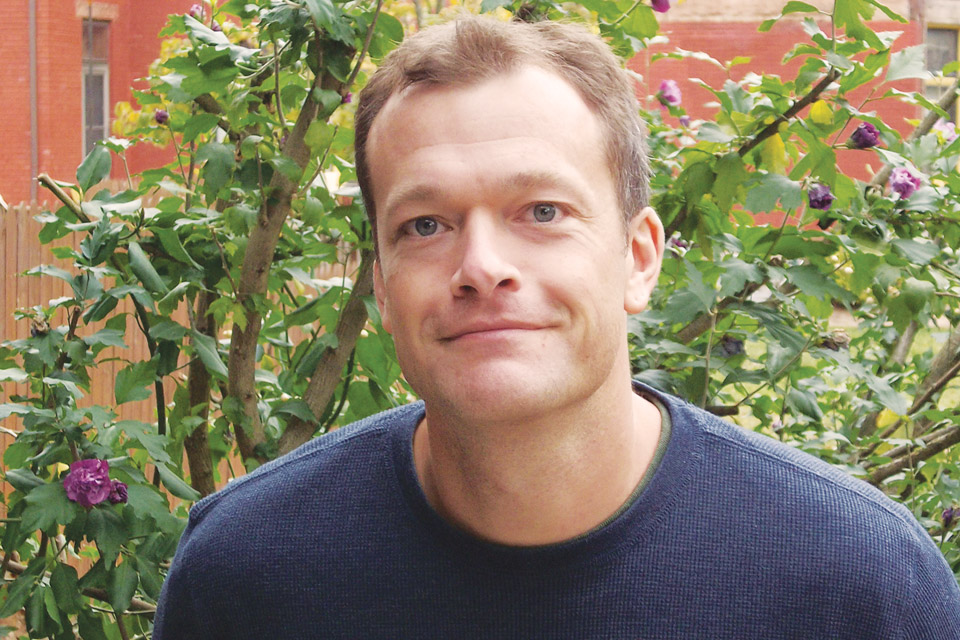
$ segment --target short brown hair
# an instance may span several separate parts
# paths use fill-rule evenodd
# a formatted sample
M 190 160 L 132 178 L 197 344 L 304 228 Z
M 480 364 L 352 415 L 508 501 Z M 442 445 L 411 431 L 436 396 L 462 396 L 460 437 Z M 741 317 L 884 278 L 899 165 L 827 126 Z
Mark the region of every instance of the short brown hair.
M 638 104 L 630 81 L 617 58 L 600 38 L 578 25 L 546 21 L 534 23 L 505 22 L 489 17 L 465 16 L 454 21 L 428 28 L 410 37 L 388 55 L 360 94 L 355 121 L 355 149 L 358 180 L 376 243 L 376 212 L 367 149 L 368 137 L 374 121 L 391 96 L 413 85 L 466 86 L 509 72 L 527 63 L 556 73 L 574 87 L 598 118 L 604 131 L 607 159 L 618 190 L 618 204 L 626 222 L 649 203 L 649 171 L 643 128 L 638 112 Z

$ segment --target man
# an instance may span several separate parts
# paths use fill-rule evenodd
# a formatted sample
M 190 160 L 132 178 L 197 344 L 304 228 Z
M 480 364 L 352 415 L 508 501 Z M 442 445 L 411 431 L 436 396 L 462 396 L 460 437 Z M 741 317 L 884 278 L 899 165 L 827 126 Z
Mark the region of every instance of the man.
M 374 284 L 385 328 L 393 334 L 402 369 L 423 402 L 381 414 L 316 440 L 196 505 L 162 594 L 154 638 L 623 638 L 960 638 L 960 589 L 934 544 L 907 511 L 868 486 L 790 448 L 725 423 L 674 398 L 630 382 L 626 318 L 645 308 L 659 271 L 663 249 L 662 225 L 647 204 L 648 171 L 633 91 L 614 57 L 598 39 L 576 26 L 465 19 L 411 37 L 385 61 L 361 96 L 356 120 L 358 172 L 379 252 Z

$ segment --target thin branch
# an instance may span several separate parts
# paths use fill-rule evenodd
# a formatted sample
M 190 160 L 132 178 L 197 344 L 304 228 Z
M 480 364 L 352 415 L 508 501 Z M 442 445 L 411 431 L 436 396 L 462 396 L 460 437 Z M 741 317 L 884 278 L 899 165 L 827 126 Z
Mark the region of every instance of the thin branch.
M 942 116 L 934 110 L 929 110 L 921 122 L 904 142 L 906 145 L 916 140 L 930 131 L 934 125 Z M 960 89 L 960 76 L 946 93 L 942 96 L 937 105 L 942 111 L 948 111 L 954 104 L 957 100 L 958 94 L 958 89 Z M 891 163 L 886 163 L 868 184 L 872 187 L 882 187 L 887 181 L 894 167 Z
M 944 435 L 929 442 L 924 446 L 888 463 L 878 466 L 868 479 L 869 483 L 877 486 L 890 477 L 901 471 L 933 456 L 960 442 L 960 426 L 953 426 L 946 429 Z
M 156 607 L 151 604 L 133 597 L 127 611 L 151 614 L 156 613 Z M 81 593 L 85 596 L 105 602 L 109 602 L 110 598 L 105 589 L 93 588 L 84 588 Z M 15 561 L 9 560 L 5 569 L 13 574 L 18 576 L 22 574 L 27 570 L 26 566 Z
M 375 27 L 383 5 L 383 0 L 378 0 L 374 15 L 366 35 L 364 43 L 354 68 L 344 85 L 345 89 L 351 87 L 359 72 L 364 59 L 371 43 Z
M 742 157 L 766 139 L 778 132 L 780 123 L 789 121 L 807 106 L 815 101 L 824 90 L 840 76 L 840 71 L 834 67 L 824 76 L 818 84 L 780 116 L 738 150 L 738 154 Z

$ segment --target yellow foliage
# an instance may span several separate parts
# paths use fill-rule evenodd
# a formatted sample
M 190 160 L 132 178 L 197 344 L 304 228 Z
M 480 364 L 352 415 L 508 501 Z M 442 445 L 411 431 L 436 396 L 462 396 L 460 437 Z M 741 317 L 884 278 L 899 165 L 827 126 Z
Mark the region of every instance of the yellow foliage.
M 890 409 L 884 408 L 878 415 L 876 423 L 878 428 L 884 429 L 894 424 L 901 417 Z
M 784 143 L 780 136 L 775 134 L 766 139 L 761 146 L 760 154 L 765 168 L 772 173 L 785 174 L 787 166 L 787 156 Z
M 828 104 L 823 100 L 818 100 L 811 106 L 810 115 L 810 119 L 817 124 L 828 125 L 833 122 L 833 113 Z

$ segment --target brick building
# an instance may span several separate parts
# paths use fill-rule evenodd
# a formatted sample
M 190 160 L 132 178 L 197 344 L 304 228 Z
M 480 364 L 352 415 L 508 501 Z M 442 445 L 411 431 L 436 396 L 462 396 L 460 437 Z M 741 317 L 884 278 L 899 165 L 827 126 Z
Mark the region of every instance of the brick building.
M 170 13 L 184 12 L 195 0 L 3 0 L 0 4 L 0 58 L 6 62 L 0 74 L 0 143 L 4 152 L 0 161 L 0 195 L 11 205 L 45 195 L 32 178 L 42 171 L 69 180 L 90 144 L 109 131 L 114 102 L 131 99 L 130 91 L 160 51 L 156 35 Z M 767 33 L 757 33 L 757 23 L 778 13 L 784 0 L 686 0 L 660 16 L 663 31 L 670 43 L 661 48 L 705 51 L 720 62 L 747 55 L 752 62 L 734 67 L 730 76 L 736 80 L 753 71 L 788 76 L 797 65 L 782 67 L 783 54 L 797 42 L 808 40 L 798 20 L 788 20 Z M 887 0 L 888 6 L 911 20 L 907 25 L 886 20 L 871 23 L 877 31 L 903 31 L 896 48 L 928 42 L 932 69 L 958 58 L 958 29 L 960 25 L 960 0 Z M 727 78 L 724 71 L 709 63 L 693 59 L 650 62 L 650 53 L 643 53 L 631 64 L 646 80 L 646 91 L 654 92 L 663 78 L 677 79 L 684 93 L 684 105 L 693 116 L 710 117 L 713 95 L 688 80 L 698 77 L 717 87 Z M 142 145 L 130 151 L 130 167 L 133 172 L 167 161 L 171 152 Z M 918 117 L 916 109 L 890 101 L 877 107 L 880 116 L 893 126 L 907 130 L 906 119 Z M 936 95 L 950 79 L 932 79 L 926 82 L 928 94 Z M 898 89 L 913 91 L 924 87 L 920 80 L 898 82 Z M 810 0 L 828 11 L 833 0 Z
M 9 205 L 45 196 L 32 178 L 42 172 L 69 180 L 90 145 L 109 131 L 114 102 L 131 99 L 131 90 L 159 53 L 158 33 L 164 25 L 168 14 L 186 11 L 195 0 L 1 0 L 0 5 L 0 57 L 4 62 L 0 75 L 0 193 Z M 141 169 L 171 157 L 165 150 L 144 147 L 131 151 L 131 170 Z

